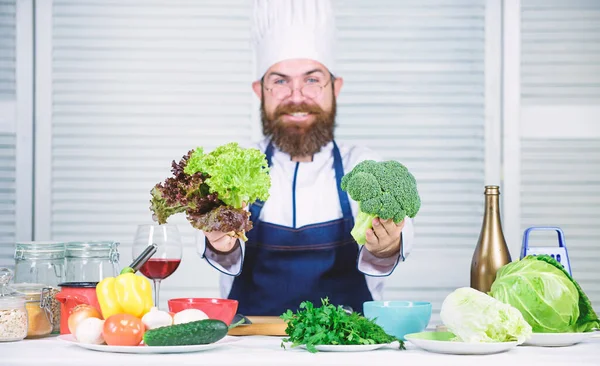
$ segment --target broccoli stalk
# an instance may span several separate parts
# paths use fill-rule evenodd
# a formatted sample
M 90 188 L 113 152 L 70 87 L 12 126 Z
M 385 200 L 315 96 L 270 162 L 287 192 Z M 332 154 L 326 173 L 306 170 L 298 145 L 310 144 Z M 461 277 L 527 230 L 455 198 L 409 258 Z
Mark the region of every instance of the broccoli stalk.
M 364 245 L 366 241 L 366 231 L 371 228 L 373 219 L 380 218 L 384 220 L 391 219 L 396 223 L 401 222 L 407 216 L 413 218 L 420 209 L 421 203 L 415 179 L 405 166 L 396 161 L 376 162 L 372 160 L 365 160 L 357 165 L 342 178 L 341 188 L 348 193 L 351 198 L 359 204 L 359 210 L 351 234 L 358 244 Z
M 358 244 L 364 245 L 366 242 L 366 231 L 371 228 L 372 228 L 372 224 L 373 220 L 378 216 L 366 213 L 362 211 L 359 211 L 356 218 L 354 227 L 352 228 L 351 234 Z

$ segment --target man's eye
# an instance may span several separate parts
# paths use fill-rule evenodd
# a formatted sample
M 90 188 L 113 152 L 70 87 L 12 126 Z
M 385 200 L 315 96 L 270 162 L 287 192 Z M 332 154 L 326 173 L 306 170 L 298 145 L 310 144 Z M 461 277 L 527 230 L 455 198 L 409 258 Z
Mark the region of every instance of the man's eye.
M 319 83 L 319 79 L 317 78 L 309 78 L 308 80 L 307 78 L 307 83 Z
M 286 81 L 282 79 L 279 79 L 275 81 L 274 84 L 278 84 L 280 85 L 285 83 Z

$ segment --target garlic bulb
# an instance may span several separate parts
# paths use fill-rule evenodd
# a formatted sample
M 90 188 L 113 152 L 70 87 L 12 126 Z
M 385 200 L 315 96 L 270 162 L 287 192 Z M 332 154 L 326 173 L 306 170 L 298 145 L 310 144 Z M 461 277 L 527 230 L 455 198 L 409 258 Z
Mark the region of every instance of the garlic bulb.
M 147 329 L 153 329 L 165 326 L 173 325 L 173 318 L 168 312 L 162 311 L 155 307 L 152 307 L 151 310 L 142 317 L 142 322 Z

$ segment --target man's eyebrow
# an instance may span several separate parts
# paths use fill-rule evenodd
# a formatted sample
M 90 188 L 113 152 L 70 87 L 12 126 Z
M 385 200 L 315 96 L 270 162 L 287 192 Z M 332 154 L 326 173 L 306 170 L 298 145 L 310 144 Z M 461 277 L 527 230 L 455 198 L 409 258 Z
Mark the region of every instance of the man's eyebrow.
M 320 73 L 324 74 L 326 73 L 322 70 L 318 68 L 316 69 L 314 69 L 309 71 L 304 74 L 306 76 L 310 75 L 314 73 Z
M 270 72 L 268 76 L 267 74 L 267 77 L 278 76 L 283 78 L 287 78 L 290 76 L 281 73 L 275 72 Z
M 322 70 L 317 68 L 318 69 L 313 69 L 308 71 L 304 73 L 304 76 L 307 76 L 316 73 L 320 73 L 324 74 L 326 73 Z M 278 76 L 284 78 L 289 78 L 289 75 L 277 72 L 272 72 L 266 77 Z

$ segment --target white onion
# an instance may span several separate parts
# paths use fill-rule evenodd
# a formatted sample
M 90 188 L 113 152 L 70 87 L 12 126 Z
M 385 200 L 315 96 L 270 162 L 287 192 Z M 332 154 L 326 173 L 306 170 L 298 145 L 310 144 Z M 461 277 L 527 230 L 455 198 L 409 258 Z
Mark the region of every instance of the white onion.
M 174 315 L 174 324 L 179 324 L 208 319 L 208 317 L 205 313 L 200 310 L 196 309 L 186 309 L 179 312 Z
M 168 312 L 158 310 L 155 306 L 149 312 L 144 315 L 141 319 L 146 329 L 153 329 L 165 326 L 173 325 L 173 318 Z
M 87 318 L 80 322 L 76 329 L 75 337 L 80 343 L 89 344 L 104 344 L 104 339 L 102 333 L 103 330 L 104 320 L 96 318 L 91 317 Z

